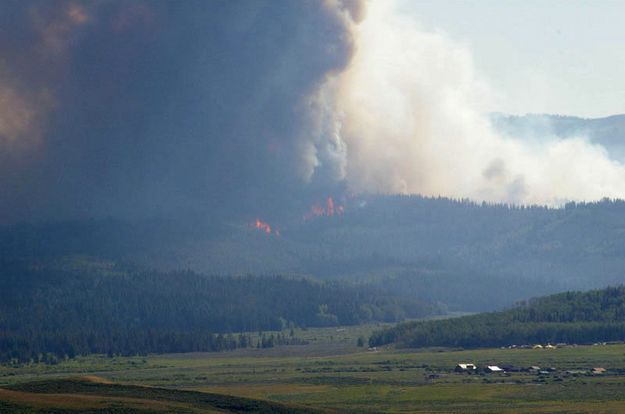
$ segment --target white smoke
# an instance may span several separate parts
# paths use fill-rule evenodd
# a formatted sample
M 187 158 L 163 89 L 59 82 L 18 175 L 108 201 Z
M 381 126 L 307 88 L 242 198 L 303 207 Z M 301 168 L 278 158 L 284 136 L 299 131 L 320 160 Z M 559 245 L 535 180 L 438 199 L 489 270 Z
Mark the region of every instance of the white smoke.
M 485 113 L 492 96 L 487 86 L 474 72 L 471 54 L 467 48 L 452 41 L 443 34 L 422 31 L 412 19 L 397 14 L 389 0 L 369 3 L 366 16 L 360 23 L 351 25 L 356 51 L 349 66 L 341 73 L 330 76 L 313 101 L 319 103 L 318 114 L 326 126 L 317 128 L 324 137 L 326 157 L 333 162 L 336 175 L 344 179 L 354 192 L 413 193 L 516 203 L 540 203 L 558 205 L 567 200 L 594 200 L 604 197 L 625 198 L 625 167 L 609 158 L 604 148 L 591 144 L 582 137 L 564 140 L 546 137 L 528 142 L 500 135 L 493 130 Z M 323 146 L 319 140 L 315 143 L 318 153 Z

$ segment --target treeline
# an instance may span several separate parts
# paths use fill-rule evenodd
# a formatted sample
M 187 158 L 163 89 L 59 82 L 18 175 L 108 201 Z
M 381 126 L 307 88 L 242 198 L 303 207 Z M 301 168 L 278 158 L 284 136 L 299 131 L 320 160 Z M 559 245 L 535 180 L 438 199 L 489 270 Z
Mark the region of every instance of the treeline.
M 82 255 L 114 261 L 121 260 L 164 271 L 189 268 L 200 273 L 237 275 L 248 274 L 305 274 L 328 280 L 338 279 L 361 283 L 374 283 L 398 294 L 446 303 L 451 310 L 470 311 L 495 310 L 511 306 L 518 300 L 569 290 L 586 290 L 621 283 L 625 260 L 625 201 L 607 199 L 591 203 L 570 203 L 560 209 L 537 206 L 479 203 L 463 200 L 403 195 L 362 195 L 336 200 L 345 206 L 345 214 L 302 220 L 310 206 L 287 206 L 267 218 L 260 211 L 258 215 L 280 230 L 280 236 L 259 231 L 249 225 L 256 217 L 229 216 L 220 220 L 210 211 L 191 216 L 148 219 L 100 219 L 17 225 L 0 227 L 0 251 L 5 259 L 48 260 L 70 255 Z
M 202 352 L 228 351 L 243 348 L 265 349 L 283 345 L 303 345 L 308 342 L 297 337 L 292 333 L 261 333 L 253 335 L 247 333 L 229 334 L 219 334 L 202 331 L 167 331 L 156 329 L 138 329 L 115 332 L 103 332 L 87 330 L 81 332 L 73 331 L 62 333 L 45 332 L 32 334 L 28 336 L 18 336 L 8 332 L 0 332 L 0 363 L 19 364 L 25 362 L 36 362 L 50 364 L 55 364 L 64 359 L 71 359 L 78 355 L 105 354 L 110 357 L 117 356 L 136 356 L 151 353 Z
M 437 307 L 427 303 L 393 296 L 377 289 L 335 282 L 327 283 L 277 276 L 255 277 L 208 277 L 190 271 L 170 272 L 147 271 L 113 263 L 75 258 L 40 264 L 34 262 L 5 262 L 0 265 L 0 361 L 38 359 L 40 354 L 52 353 L 58 357 L 92 353 L 117 354 L 137 354 L 163 352 L 213 351 L 243 346 L 258 346 L 234 334 L 242 332 L 277 331 L 294 327 L 310 327 L 358 324 L 375 321 L 395 321 L 437 313 Z M 277 343 L 294 343 L 295 338 L 261 338 L 261 346 Z
M 489 347 L 539 343 L 588 343 L 625 340 L 625 288 L 621 286 L 588 292 L 568 292 L 527 301 L 512 309 L 500 312 L 486 313 L 453 319 L 419 322 L 403 323 L 391 328 L 375 332 L 369 340 L 371 347 L 394 343 L 399 347 L 423 347 L 436 346 L 459 347 Z

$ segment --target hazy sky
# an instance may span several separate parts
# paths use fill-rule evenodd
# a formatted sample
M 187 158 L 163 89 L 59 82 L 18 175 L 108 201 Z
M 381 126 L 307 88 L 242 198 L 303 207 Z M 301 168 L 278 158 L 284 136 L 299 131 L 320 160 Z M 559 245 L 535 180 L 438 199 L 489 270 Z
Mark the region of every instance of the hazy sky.
M 415 18 L 424 29 L 444 32 L 454 40 L 464 44 L 471 50 L 477 74 L 485 79 L 499 96 L 494 110 L 511 113 L 552 113 L 596 117 L 625 112 L 625 48 L 623 44 L 625 37 L 625 1 L 575 1 L 553 0 L 508 1 L 494 0 L 464 1 L 442 0 L 403 0 L 401 7 Z

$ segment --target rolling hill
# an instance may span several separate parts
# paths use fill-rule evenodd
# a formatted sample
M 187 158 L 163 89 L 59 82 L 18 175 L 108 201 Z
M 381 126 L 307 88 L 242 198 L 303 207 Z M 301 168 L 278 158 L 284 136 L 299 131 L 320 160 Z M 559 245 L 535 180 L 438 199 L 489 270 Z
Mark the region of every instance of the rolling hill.
M 0 267 L 0 362 L 40 361 L 54 364 L 59 359 L 87 354 L 130 355 L 156 353 L 229 350 L 240 347 L 270 347 L 274 345 L 298 344 L 300 340 L 292 335 L 262 336 L 252 341 L 249 332 L 276 331 L 298 327 L 352 325 L 377 321 L 392 322 L 440 313 L 440 307 L 429 302 L 395 295 L 381 289 L 339 282 L 327 282 L 277 276 L 209 277 L 189 271 L 161 272 L 129 268 L 114 263 L 75 258 L 45 263 L 3 263 Z
M 65 414 L 82 413 L 106 413 L 129 414 L 152 413 L 228 413 L 235 414 L 242 413 L 265 414 L 310 414 L 325 413 L 326 411 L 294 405 L 218 394 L 129 385 L 114 384 L 96 377 L 80 377 L 74 378 L 23 383 L 7 389 L 0 389 L 0 413 L 21 413 L 26 414 L 61 413 Z
M 625 340 L 625 286 L 585 292 L 567 292 L 530 300 L 508 310 L 490 313 L 485 313 L 452 319 L 403 323 L 391 328 L 374 333 L 370 339 L 370 344 L 376 346 L 393 343 L 399 347 L 425 347 L 434 346 L 457 347 L 488 347 L 526 344 L 565 343 L 588 343 Z

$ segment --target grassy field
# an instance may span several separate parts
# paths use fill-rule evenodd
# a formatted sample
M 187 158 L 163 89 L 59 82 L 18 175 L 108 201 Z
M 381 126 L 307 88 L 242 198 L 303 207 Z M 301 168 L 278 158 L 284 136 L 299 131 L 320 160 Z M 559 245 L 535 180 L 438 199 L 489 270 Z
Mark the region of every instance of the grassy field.
M 221 353 L 162 355 L 126 358 L 84 357 L 51 366 L 35 364 L 18 367 L 0 367 L 0 412 L 18 412 L 16 406 L 27 412 L 73 412 L 69 411 L 44 411 L 52 407 L 58 410 L 75 409 L 77 404 L 94 412 L 277 412 L 296 412 L 306 406 L 313 412 L 360 413 L 625 413 L 625 345 L 563 347 L 558 349 L 408 350 L 379 349 L 374 351 L 355 347 L 355 338 L 368 332 L 375 327 L 343 328 L 328 328 L 297 332 L 297 336 L 306 336 L 311 344 L 260 350 L 252 349 Z M 471 362 L 480 365 L 492 364 L 524 367 L 535 365 L 556 370 L 547 374 L 523 372 L 504 374 L 459 374 L 452 371 L 458 362 Z M 570 374 L 568 370 L 587 370 L 594 367 L 605 367 L 608 371 L 602 375 Z M 60 381 L 60 378 L 94 376 L 99 380 Z M 215 398 L 231 402 L 215 406 Z M 248 406 L 242 405 L 238 398 L 247 398 Z M 259 404 L 264 401 L 275 403 L 262 408 Z M 72 394 L 64 401 L 59 395 Z M 207 402 L 201 399 L 212 395 Z M 85 388 L 85 381 L 93 385 Z

